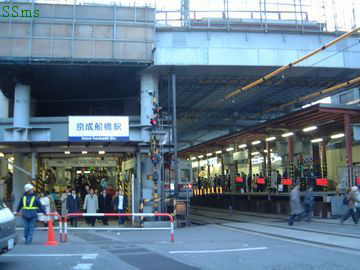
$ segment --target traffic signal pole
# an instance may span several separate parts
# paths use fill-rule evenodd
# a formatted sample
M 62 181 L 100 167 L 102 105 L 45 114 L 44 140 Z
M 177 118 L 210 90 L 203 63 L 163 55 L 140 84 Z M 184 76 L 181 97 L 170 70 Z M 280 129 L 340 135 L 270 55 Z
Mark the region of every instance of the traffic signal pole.
M 177 139 L 177 130 L 176 111 L 176 75 L 174 72 L 172 75 L 172 89 L 173 109 L 172 113 L 173 127 L 173 132 L 174 156 L 174 175 L 175 179 L 174 183 L 175 187 L 175 197 L 177 198 L 179 192 L 178 187 L 178 155 L 177 150 L 178 152 Z

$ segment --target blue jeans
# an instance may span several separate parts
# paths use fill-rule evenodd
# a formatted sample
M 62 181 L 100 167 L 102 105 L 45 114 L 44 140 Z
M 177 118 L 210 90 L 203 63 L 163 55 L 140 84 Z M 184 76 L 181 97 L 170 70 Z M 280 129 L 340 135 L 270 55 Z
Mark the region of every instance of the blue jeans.
M 311 216 L 313 209 L 312 205 L 306 204 L 304 204 L 304 218 L 306 218 L 306 221 L 310 221 L 311 220 Z
M 32 242 L 33 235 L 34 231 L 36 225 L 37 217 L 32 217 L 34 218 L 23 218 L 24 226 L 24 231 L 25 243 L 27 244 L 31 244 Z
M 124 224 L 126 217 L 124 216 L 120 216 L 119 219 L 119 224 Z M 119 210 L 118 208 L 118 213 L 125 213 L 125 210 Z

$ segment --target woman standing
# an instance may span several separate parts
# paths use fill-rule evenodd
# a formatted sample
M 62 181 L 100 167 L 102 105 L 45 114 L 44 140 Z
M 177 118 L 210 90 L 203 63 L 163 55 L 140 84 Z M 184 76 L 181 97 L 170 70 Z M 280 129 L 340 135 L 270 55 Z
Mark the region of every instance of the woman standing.
M 50 213 L 50 200 L 48 196 L 46 196 L 45 192 L 42 192 L 40 196 L 40 202 L 43 207 L 45 210 L 46 215 L 45 215 L 41 213 L 37 214 L 39 215 L 39 221 L 43 223 L 45 227 L 46 227 L 48 223 L 48 219 L 49 219 L 47 215 Z
M 68 214 L 67 203 L 67 199 L 70 194 L 70 189 L 68 186 L 65 191 L 66 192 L 63 192 L 60 199 L 61 201 L 61 215 L 64 216 Z
M 83 207 L 87 214 L 93 214 L 97 213 L 98 208 L 99 210 L 98 198 L 96 194 L 94 194 L 94 189 L 90 188 L 90 193 L 86 195 L 84 203 L 84 207 Z M 88 220 L 89 222 L 92 226 L 93 228 L 95 225 L 96 217 L 89 217 Z

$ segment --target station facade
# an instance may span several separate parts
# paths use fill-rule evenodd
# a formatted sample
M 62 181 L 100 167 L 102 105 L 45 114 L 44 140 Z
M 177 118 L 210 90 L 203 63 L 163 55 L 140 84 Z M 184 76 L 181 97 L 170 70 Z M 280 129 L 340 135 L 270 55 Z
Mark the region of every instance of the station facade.
M 249 121 L 251 125 L 263 120 L 253 118 L 263 112 L 257 108 L 290 102 L 295 94 L 285 90 L 291 87 L 300 95 L 307 95 L 329 84 L 349 79 L 358 74 L 359 63 L 353 58 L 360 53 L 355 46 L 345 50 L 341 46 L 330 49 L 325 60 L 315 67 L 306 62 L 288 78 L 283 90 L 272 85 L 268 104 L 256 106 L 262 96 L 260 87 L 243 98 L 217 106 L 225 94 L 273 69 L 287 63 L 288 59 L 307 53 L 333 38 L 329 33 L 322 33 L 323 25 L 316 22 L 305 22 L 300 35 L 297 23 L 268 21 L 265 25 L 254 20 L 245 24 L 238 21 L 216 22 L 196 20 L 175 29 L 157 24 L 155 8 L 99 5 L 24 3 L 24 7 L 39 9 L 41 16 L 34 18 L 0 18 L 0 132 L 1 178 L 6 180 L 2 185 L 3 197 L 16 203 L 22 194 L 24 183 L 33 182 L 38 191 L 63 192 L 69 186 L 77 189 L 87 184 L 99 190 L 105 187 L 100 184 L 105 179 L 107 188 L 124 190 L 130 202 L 129 211 L 165 211 L 166 201 L 173 193 L 188 196 L 191 184 L 210 185 L 209 181 L 219 175 L 230 179 L 229 193 L 237 189 L 234 179 L 248 179 L 243 174 L 270 179 L 278 170 L 282 178 L 294 179 L 298 176 L 295 168 L 302 167 L 301 175 L 310 167 L 320 179 L 329 178 L 329 188 L 335 185 L 340 169 L 333 170 L 333 160 L 337 164 L 337 146 L 325 148 L 325 144 L 312 143 L 308 140 L 299 142 L 291 135 L 282 140 L 266 140 L 271 137 L 284 138 L 284 133 L 312 126 L 328 132 L 327 128 L 319 127 L 324 118 L 331 129 L 331 136 L 343 133 L 346 138 L 347 160 L 344 167 L 348 168 L 357 157 L 350 161 L 351 122 L 358 121 L 358 108 L 327 108 L 331 113 L 322 107 L 308 109 L 317 116 L 310 116 L 297 123 L 301 117 L 295 114 L 258 126 L 228 135 L 198 144 L 196 138 L 202 127 L 214 124 L 216 128 L 205 129 L 207 135 L 219 130 L 227 133 L 228 128 L 217 128 L 230 115 L 230 120 Z M 352 171 L 344 170 L 350 180 L 356 175 Z M 179 160 L 176 151 L 181 147 L 182 151 Z M 337 121 L 345 121 L 345 126 L 337 125 Z M 351 44 L 358 41 L 350 36 Z M 335 62 L 330 54 L 338 55 Z M 191 116 L 199 122 L 190 121 Z M 319 72 L 314 76 L 313 68 Z M 259 26 L 264 32 L 256 31 Z

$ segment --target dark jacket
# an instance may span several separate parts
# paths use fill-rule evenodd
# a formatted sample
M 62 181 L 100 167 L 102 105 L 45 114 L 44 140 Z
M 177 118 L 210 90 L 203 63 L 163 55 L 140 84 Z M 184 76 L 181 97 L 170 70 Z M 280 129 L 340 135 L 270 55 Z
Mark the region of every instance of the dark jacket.
M 112 197 L 110 195 L 106 194 L 105 199 L 102 193 L 98 196 L 99 204 L 99 209 L 100 213 L 111 213 L 113 208 L 112 205 Z
M 118 209 L 119 199 L 117 195 L 114 199 L 114 209 L 117 213 L 118 211 Z M 124 209 L 125 211 L 128 206 L 128 201 L 127 196 L 124 195 L 123 198 L 124 198 L 123 201 L 123 211 Z
M 40 212 L 44 213 L 46 216 L 46 214 L 45 210 L 39 199 L 37 198 L 35 194 L 27 194 L 25 193 L 20 199 L 18 206 L 17 211 L 18 212 L 22 211 L 22 217 L 28 219 L 37 218 L 37 213 Z M 36 210 L 29 210 L 23 209 L 24 205 L 23 204 L 23 198 L 26 197 L 26 206 L 30 206 L 31 199 L 35 196 L 35 200 L 33 206 L 39 208 Z
M 76 194 L 75 200 L 73 196 L 74 195 L 68 195 L 67 200 L 67 209 L 69 213 L 76 213 L 80 212 L 80 199 Z

